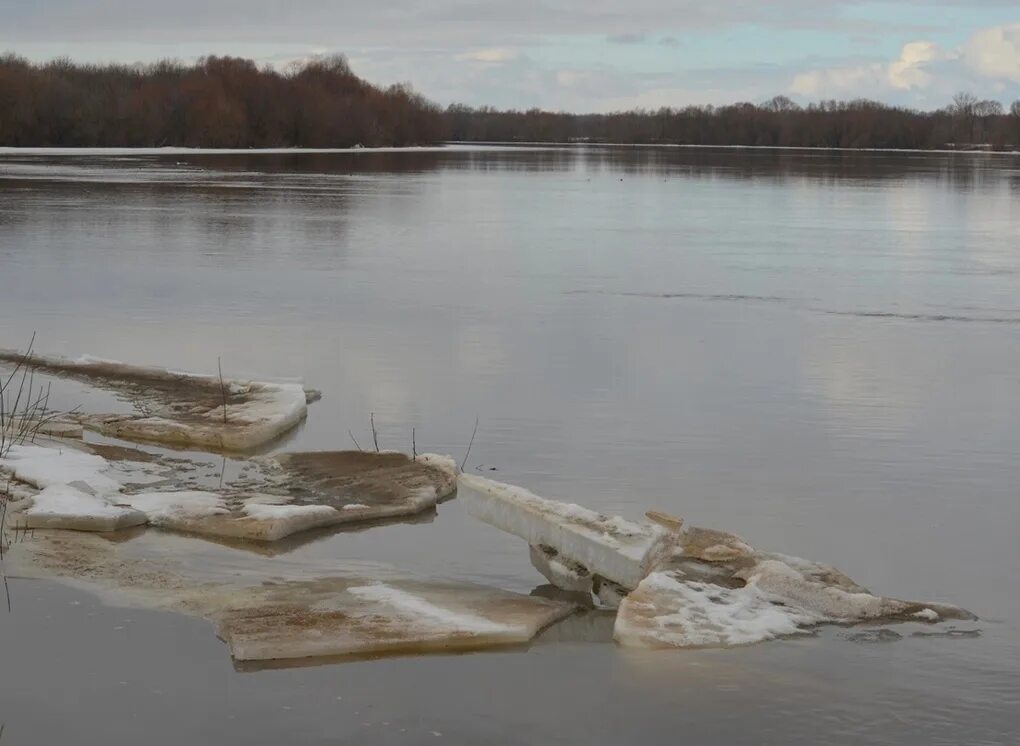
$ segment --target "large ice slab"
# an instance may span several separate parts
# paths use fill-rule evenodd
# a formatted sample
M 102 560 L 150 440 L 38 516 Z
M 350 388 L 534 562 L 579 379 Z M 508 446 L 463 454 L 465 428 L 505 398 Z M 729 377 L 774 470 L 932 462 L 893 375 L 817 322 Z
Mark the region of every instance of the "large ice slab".
M 21 577 L 64 577 L 83 584 L 122 605 L 135 605 L 182 612 L 213 621 L 237 661 L 283 661 L 277 665 L 304 665 L 319 657 L 390 655 L 482 649 L 525 644 L 549 625 L 575 612 L 577 605 L 567 600 L 540 598 L 464 582 L 429 578 L 379 563 L 352 561 L 267 560 L 216 552 L 196 559 L 188 542 L 163 543 L 158 554 L 141 553 L 136 542 L 112 542 L 91 533 L 47 532 L 15 545 L 9 564 Z
M 218 633 L 227 643 L 234 658 L 242 661 L 433 652 L 487 648 L 526 643 L 548 625 L 575 611 L 574 605 L 472 585 L 424 581 L 390 580 L 384 581 L 336 580 L 332 581 L 288 584 L 259 596 L 256 605 L 228 610 L 219 617 Z
M 133 414 L 97 415 L 82 418 L 83 426 L 110 436 L 129 440 L 198 447 L 230 452 L 250 451 L 271 442 L 296 426 L 306 416 L 308 399 L 314 399 L 314 392 L 307 392 L 300 384 L 247 381 L 166 370 L 86 357 L 73 359 L 0 350 L 0 362 L 16 363 L 23 360 L 33 367 L 56 374 L 76 377 L 115 391 L 134 404 L 137 411 Z
M 458 498 L 473 516 L 524 539 L 532 546 L 544 545 L 552 548 L 561 555 L 580 564 L 589 571 L 628 588 L 635 588 L 669 548 L 672 534 L 660 525 L 631 522 L 619 517 L 610 517 L 576 505 L 542 498 L 522 488 L 497 482 L 473 475 L 463 474 L 458 479 Z
M 666 648 L 740 645 L 801 633 L 816 625 L 826 623 L 892 622 L 901 621 L 936 622 L 951 619 L 974 619 L 972 613 L 948 604 L 906 601 L 874 595 L 837 569 L 801 558 L 758 552 L 738 537 L 723 532 L 691 527 L 681 533 L 676 551 L 620 603 L 613 637 L 624 646 Z
M 435 508 L 439 500 L 452 494 L 456 487 L 456 465 L 451 458 L 428 453 L 413 459 L 398 453 L 328 452 L 294 453 L 248 462 L 249 472 L 244 488 L 227 485 L 215 490 L 168 488 L 166 472 L 174 467 L 152 462 L 152 455 L 113 446 L 95 446 L 95 450 L 117 458 L 114 462 L 78 447 L 15 446 L 0 464 L 0 469 L 36 489 L 65 488 L 57 492 L 22 495 L 16 509 L 26 527 L 111 531 L 142 523 L 166 529 L 231 539 L 271 542 L 311 529 L 414 515 Z M 161 485 L 159 490 L 144 490 L 149 482 Z
M 434 509 L 440 500 L 452 494 L 456 488 L 456 465 L 451 458 L 428 453 L 412 459 L 403 454 L 353 451 L 287 453 L 259 460 L 255 475 L 250 478 L 252 488 L 224 495 L 225 512 L 211 515 L 178 515 L 157 524 L 165 528 L 221 537 L 259 541 L 276 541 L 303 531 L 360 522 L 376 521 L 414 515 Z

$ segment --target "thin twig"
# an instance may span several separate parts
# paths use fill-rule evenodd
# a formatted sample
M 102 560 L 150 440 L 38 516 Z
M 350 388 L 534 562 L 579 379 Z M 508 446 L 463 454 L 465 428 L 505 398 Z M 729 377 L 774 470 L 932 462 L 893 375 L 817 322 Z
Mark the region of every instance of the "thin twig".
M 473 431 L 464 457 L 462 463 L 461 461 L 460 470 L 463 472 L 465 466 L 473 444 L 478 428 L 479 423 L 479 419 L 476 414 L 476 419 Z
M 349 428 L 348 433 L 358 450 L 363 452 L 363 450 L 350 429 Z
M 415 429 L 416 428 L 412 427 L 412 456 L 415 461 L 417 457 L 416 446 L 415 433 Z
M 370 420 L 374 444 L 377 454 L 380 450 L 378 442 L 378 438 L 376 428 L 374 422 L 374 412 L 370 414 Z
M 220 387 L 223 405 L 223 423 L 227 425 L 227 394 L 222 372 L 221 357 L 217 357 L 219 377 Z

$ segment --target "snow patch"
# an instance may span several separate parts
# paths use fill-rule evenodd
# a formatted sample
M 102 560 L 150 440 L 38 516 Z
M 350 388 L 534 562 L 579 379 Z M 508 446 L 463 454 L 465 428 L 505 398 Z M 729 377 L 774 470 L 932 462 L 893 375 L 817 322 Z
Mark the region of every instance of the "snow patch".
M 422 597 L 382 583 L 375 583 L 370 585 L 349 588 L 347 592 L 361 599 L 384 604 L 420 623 L 452 630 L 456 632 L 465 632 L 475 634 L 505 633 L 513 628 L 477 615 L 449 609 L 433 603 Z
M 668 572 L 656 572 L 648 576 L 621 604 L 614 631 L 614 638 L 624 645 L 640 647 L 695 647 L 740 645 L 753 643 L 802 632 L 802 627 L 821 620 L 802 611 L 773 604 L 752 586 L 735 589 L 699 582 L 681 582 Z
M 7 456 L 0 460 L 0 465 L 10 471 L 15 478 L 41 489 L 53 486 L 75 482 L 88 486 L 86 490 L 98 495 L 116 493 L 121 489 L 121 484 L 109 475 L 110 464 L 102 457 L 71 448 L 50 448 L 32 445 L 14 445 Z
M 113 504 L 105 497 L 88 494 L 68 484 L 53 484 L 31 499 L 31 505 L 18 517 L 13 520 L 14 525 L 24 524 L 25 528 L 56 528 L 85 531 L 113 531 L 146 523 L 146 515 L 128 506 Z
M 217 494 L 200 491 L 181 491 L 179 492 L 147 493 L 121 496 L 121 501 L 146 514 L 151 525 L 158 526 L 165 526 L 176 521 L 188 519 L 197 519 L 229 513 L 224 500 Z

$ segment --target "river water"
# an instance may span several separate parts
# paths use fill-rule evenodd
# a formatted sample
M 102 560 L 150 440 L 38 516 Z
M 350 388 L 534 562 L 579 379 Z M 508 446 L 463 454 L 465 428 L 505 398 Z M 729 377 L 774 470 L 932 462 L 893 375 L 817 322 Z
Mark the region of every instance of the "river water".
M 919 625 L 891 626 L 903 639 L 867 644 L 846 629 L 732 650 L 634 652 L 609 643 L 604 623 L 552 629 L 525 651 L 364 661 L 284 670 L 237 671 L 207 622 L 173 614 L 121 608 L 55 582 L 10 579 L 11 613 L 0 610 L 0 743 L 453 744 L 1017 744 L 1020 731 L 1020 159 L 1009 155 L 591 147 L 454 147 L 401 153 L 0 153 L 0 347 L 22 346 L 35 331 L 37 349 L 215 373 L 218 357 L 227 377 L 300 378 L 325 393 L 287 449 L 337 449 L 370 442 L 372 414 L 383 448 L 429 450 L 463 456 L 477 417 L 479 425 L 466 468 L 553 497 L 637 519 L 649 508 L 682 515 L 692 524 L 735 531 L 757 547 L 832 563 L 877 593 L 954 602 L 981 615 L 964 636 L 932 637 Z M 452 501 L 432 521 L 341 533 L 297 547 L 284 559 L 317 567 L 362 560 L 525 592 L 542 583 L 522 542 L 471 519 Z M 229 564 L 236 550 L 149 531 L 134 551 L 176 551 Z

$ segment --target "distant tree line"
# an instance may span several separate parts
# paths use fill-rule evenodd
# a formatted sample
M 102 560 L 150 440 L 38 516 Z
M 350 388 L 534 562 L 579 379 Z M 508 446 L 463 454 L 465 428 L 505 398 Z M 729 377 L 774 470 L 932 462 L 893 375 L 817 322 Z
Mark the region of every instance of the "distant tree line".
M 394 146 L 433 144 L 448 140 L 467 142 L 599 142 L 661 144 L 893 148 L 984 147 L 998 149 L 1020 149 L 1020 100 L 1007 111 L 998 101 L 984 101 L 962 92 L 945 108 L 929 112 L 889 106 L 869 100 L 825 101 L 804 107 L 781 95 L 761 105 L 693 106 L 599 114 L 504 110 L 453 105 L 443 110 L 403 85 L 380 88 L 357 77 L 341 55 L 317 59 L 280 71 L 244 59 L 210 56 L 190 65 L 168 60 L 149 65 L 89 65 L 62 59 L 41 65 L 10 55 L 0 57 L 0 146 L 129 147 L 191 146 L 228 148 Z
M 404 146 L 442 142 L 448 136 L 443 111 L 403 85 L 381 89 L 356 77 L 342 56 L 317 59 L 283 72 L 261 67 L 249 60 L 226 57 L 205 57 L 192 66 L 169 61 L 146 65 L 91 65 L 62 60 L 36 65 L 14 55 L 0 56 L 0 146 L 114 146 L 137 147 L 180 146 L 243 148 L 288 147 Z
M 948 107 L 930 113 L 890 106 L 870 100 L 826 101 L 804 107 L 781 95 L 761 105 L 742 103 L 726 106 L 693 106 L 601 114 L 568 114 L 537 110 L 509 111 L 452 105 L 445 112 L 451 140 L 471 142 L 494 141 L 570 142 L 579 141 L 647 144 L 731 145 L 839 148 L 965 148 L 1020 149 L 1020 101 L 1014 102 L 1007 113 L 1000 102 L 979 100 L 971 94 L 960 93 Z

